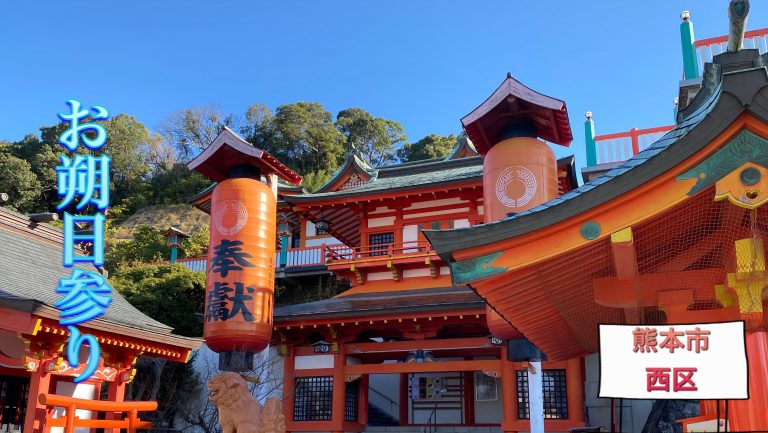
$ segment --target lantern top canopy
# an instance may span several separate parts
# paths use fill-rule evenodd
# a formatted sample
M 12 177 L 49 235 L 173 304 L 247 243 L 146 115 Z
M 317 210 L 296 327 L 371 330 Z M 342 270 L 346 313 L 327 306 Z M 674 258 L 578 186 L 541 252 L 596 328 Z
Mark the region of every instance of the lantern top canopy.
M 188 238 L 189 236 L 190 235 L 182 231 L 175 227 L 171 227 L 163 233 L 164 237 L 168 238 L 172 236 L 176 236 L 180 238 Z
M 301 184 L 301 177 L 291 170 L 270 154 L 250 144 L 229 128 L 225 126 L 220 133 L 208 147 L 196 157 L 188 163 L 188 168 L 199 172 L 213 181 L 220 182 L 230 177 L 230 170 L 236 166 L 248 165 L 259 169 L 262 174 L 275 174 L 280 178 L 292 184 Z
M 461 119 L 462 125 L 476 148 L 481 154 L 485 155 L 495 143 L 501 141 L 500 137 L 509 125 L 518 124 L 527 124 L 533 127 L 537 136 L 549 142 L 565 146 L 569 146 L 573 138 L 565 102 L 539 93 L 527 87 L 515 79 L 508 73 L 506 78 L 491 96 L 473 111 Z

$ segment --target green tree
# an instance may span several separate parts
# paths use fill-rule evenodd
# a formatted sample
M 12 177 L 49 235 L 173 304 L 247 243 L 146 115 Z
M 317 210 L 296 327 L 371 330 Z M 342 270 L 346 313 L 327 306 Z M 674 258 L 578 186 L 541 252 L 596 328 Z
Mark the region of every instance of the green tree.
M 452 134 L 448 136 L 442 136 L 435 134 L 431 134 L 414 143 L 409 143 L 404 145 L 397 153 L 398 157 L 401 162 L 406 162 L 443 157 L 449 155 L 457 141 L 457 137 Z
M 263 143 L 264 149 L 280 160 L 293 170 L 301 174 L 305 174 L 322 170 L 335 171 L 344 157 L 343 145 L 344 137 L 336 128 L 332 120 L 332 115 L 323 108 L 322 104 L 313 102 L 300 102 L 293 104 L 286 104 L 278 107 L 272 122 L 272 142 Z
M 346 138 L 345 147 L 347 153 L 354 151 L 361 155 L 373 166 L 385 165 L 396 160 L 396 148 L 407 141 L 403 126 L 398 122 L 374 116 L 360 108 L 349 108 L 339 112 L 335 125 Z
M 142 266 L 122 269 L 117 272 L 110 274 L 110 283 L 132 305 L 152 318 L 174 328 L 174 333 L 185 336 L 198 337 L 202 335 L 202 324 L 195 319 L 197 313 L 203 313 L 205 294 L 205 272 L 192 271 L 182 265 L 172 265 Z
M 110 273 L 118 272 L 122 269 L 145 263 L 159 262 L 170 258 L 170 248 L 161 230 L 142 225 L 135 230 L 132 239 L 125 240 L 107 236 L 105 248 L 105 267 Z M 207 249 L 209 238 L 207 228 L 192 234 L 189 238 L 184 240 L 178 250 L 179 258 L 201 256 Z
M 7 147 L 0 151 L 0 188 L 0 193 L 5 193 L 9 195 L 9 201 L 4 205 L 21 212 L 28 213 L 35 211 L 35 206 L 40 195 L 40 184 L 29 163 L 11 154 Z

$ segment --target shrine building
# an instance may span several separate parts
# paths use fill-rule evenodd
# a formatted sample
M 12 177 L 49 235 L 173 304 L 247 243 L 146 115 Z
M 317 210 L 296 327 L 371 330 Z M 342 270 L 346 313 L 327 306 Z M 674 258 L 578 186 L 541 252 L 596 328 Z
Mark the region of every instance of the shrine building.
M 598 398 L 598 323 L 662 325 L 742 320 L 746 323 L 751 398 L 726 402 L 700 401 L 692 419 L 670 419 L 690 429 L 726 420 L 732 430 L 768 430 L 765 409 L 768 405 L 768 321 L 763 314 L 766 294 L 764 237 L 768 228 L 768 215 L 762 205 L 768 201 L 768 65 L 767 29 L 746 32 L 745 49 L 725 50 L 737 35 L 694 41 L 689 14 L 682 17 L 684 71 L 673 125 L 596 136 L 592 112 L 585 121 L 586 163 L 579 187 L 573 156 L 555 159 L 552 146 L 569 146 L 574 136 L 565 102 L 527 87 L 508 74 L 494 92 L 460 120 L 465 132 L 447 157 L 374 168 L 354 153 L 325 185 L 311 194 L 300 187 L 271 183 L 277 198 L 277 252 L 274 259 L 275 277 L 290 288 L 330 274 L 350 286 L 334 298 L 274 308 L 271 347 L 283 358 L 282 405 L 288 432 L 438 431 L 469 432 L 574 431 L 601 428 L 612 431 L 640 432 L 657 409 L 653 401 Z M 226 127 L 215 140 L 215 152 L 241 164 L 253 147 Z M 210 211 L 212 187 L 192 199 L 199 208 Z M 179 260 L 187 266 L 206 269 L 205 258 Z
M 69 335 L 66 327 L 59 325 L 60 310 L 53 305 L 62 297 L 55 292 L 59 279 L 70 276 L 68 270 L 62 266 L 63 236 L 61 230 L 35 220 L 39 215 L 28 216 L 0 207 L 0 329 L 0 432 L 42 433 L 63 431 L 63 425 L 53 428 L 47 416 L 57 417 L 59 412 L 41 404 L 38 397 L 42 394 L 118 403 L 124 400 L 126 385 L 134 379 L 134 366 L 138 357 L 144 355 L 185 363 L 192 351 L 200 346 L 201 340 L 174 335 L 171 328 L 150 318 L 132 306 L 116 291 L 111 292 L 112 300 L 104 315 L 78 327 L 99 340 L 102 356 L 97 370 L 90 379 L 76 384 L 72 380 L 85 369 L 88 349 L 82 348 L 80 368 L 74 368 L 66 362 L 66 348 Z M 90 411 L 77 410 L 77 416 L 82 420 L 96 419 Z M 90 264 L 78 264 L 79 269 L 96 272 Z M 94 421 L 93 427 L 102 427 L 110 421 Z

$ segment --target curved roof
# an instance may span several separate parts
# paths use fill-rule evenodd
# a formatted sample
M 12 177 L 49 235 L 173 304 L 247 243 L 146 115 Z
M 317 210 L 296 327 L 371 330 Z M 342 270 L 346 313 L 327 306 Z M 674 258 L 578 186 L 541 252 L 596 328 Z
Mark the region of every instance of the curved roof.
M 424 231 L 425 235 L 443 259 L 450 260 L 453 252 L 496 242 L 539 230 L 568 219 L 614 199 L 644 184 L 695 154 L 745 111 L 761 119 L 768 119 L 768 105 L 760 105 L 768 92 L 760 92 L 768 83 L 768 74 L 765 67 L 755 68 L 751 65 L 766 61 L 756 50 L 743 50 L 736 53 L 726 53 L 716 57 L 716 64 L 707 64 L 703 88 L 692 102 L 684 120 L 653 144 L 616 168 L 570 192 L 534 208 L 499 221 L 467 228 L 439 231 Z M 749 59 L 748 68 L 733 70 L 734 65 L 744 65 L 745 59 Z M 707 127 L 698 127 L 705 122 Z
M 53 235 L 61 235 L 61 230 L 42 224 L 30 226 L 28 217 L 0 207 L 0 258 L 0 304 L 12 309 L 58 318 L 58 311 L 54 305 L 61 296 L 55 292 L 60 278 L 69 277 L 72 271 L 62 266 L 62 248 L 61 241 L 50 236 L 45 239 L 37 232 L 46 231 Z M 112 300 L 104 315 L 88 323 L 95 328 L 99 328 L 103 325 L 117 325 L 123 329 L 128 328 L 151 333 L 160 341 L 182 346 L 196 347 L 200 344 L 199 340 L 173 335 L 172 328 L 151 318 L 133 306 L 116 291 L 112 291 Z M 97 272 L 90 264 L 82 263 L 76 266 L 87 271 Z
M 636 232 L 637 252 L 650 259 L 639 278 L 651 278 L 658 268 L 652 266 L 665 259 L 652 246 L 676 256 L 669 238 L 691 234 L 672 224 L 688 217 L 688 231 L 705 231 L 700 220 L 691 219 L 694 211 L 707 221 L 714 221 L 706 211 L 717 204 L 712 195 L 700 193 L 691 181 L 690 170 L 738 142 L 744 128 L 762 131 L 763 136 L 768 130 L 768 56 L 759 56 L 756 49 L 716 56 L 714 64 L 707 64 L 703 87 L 676 127 L 647 149 L 615 169 L 571 192 L 530 210 L 496 222 L 464 229 L 424 232 L 437 252 L 451 267 L 455 284 L 461 282 L 468 284 L 516 328 L 553 359 L 565 359 L 597 350 L 595 323 L 632 323 L 621 309 L 598 302 L 593 291 L 598 278 L 616 276 L 610 235 L 629 226 Z M 718 269 L 704 267 L 700 269 L 672 260 L 668 271 L 717 273 Z M 607 225 L 594 237 L 583 229 L 595 220 Z M 718 178 L 720 172 L 707 172 L 701 182 L 711 186 Z M 740 154 L 726 161 L 731 166 L 741 161 Z M 681 251 L 697 252 L 683 247 Z M 707 261 L 696 255 L 693 259 Z

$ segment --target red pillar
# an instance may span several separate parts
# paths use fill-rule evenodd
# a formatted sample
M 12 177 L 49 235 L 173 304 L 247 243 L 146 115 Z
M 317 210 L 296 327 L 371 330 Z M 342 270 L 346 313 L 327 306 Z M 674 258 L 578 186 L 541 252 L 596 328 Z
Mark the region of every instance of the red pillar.
M 292 424 L 294 412 L 294 408 L 295 376 L 294 372 L 295 364 L 295 354 L 292 347 L 288 347 L 288 355 L 283 358 L 283 375 L 282 408 L 286 423 L 288 425 Z M 287 431 L 286 433 L 291 433 Z
M 475 424 L 475 399 L 474 390 L 475 386 L 474 381 L 474 371 L 463 371 L 464 393 L 465 404 L 464 407 L 464 424 L 471 426 Z
M 23 431 L 25 433 L 45 433 L 50 431 L 50 427 L 45 425 L 46 411 L 46 406 L 39 404 L 38 399 L 38 395 L 42 393 L 50 393 L 50 384 L 52 375 L 48 372 L 43 372 L 45 365 L 40 365 L 40 371 L 32 373 L 31 377 Z
M 399 400 L 398 404 L 399 410 L 399 425 L 404 426 L 409 424 L 409 418 L 408 414 L 409 404 L 409 392 L 408 373 L 400 373 L 399 396 Z
M 358 421 L 363 427 L 367 424 L 368 412 L 368 401 L 369 379 L 369 375 L 363 374 L 359 382 L 359 398 L 358 417 Z
M 583 402 L 584 398 L 583 387 L 583 382 L 581 372 L 581 358 L 573 358 L 567 361 L 566 372 L 567 395 L 568 405 L 568 417 L 570 421 L 580 422 L 584 422 Z
M 345 411 L 346 377 L 344 372 L 346 363 L 346 357 L 342 346 L 340 343 L 338 353 L 334 354 L 334 369 L 333 380 L 332 403 L 332 433 L 344 433 L 343 427 Z
M 502 384 L 502 397 L 503 417 L 501 425 L 502 432 L 507 433 L 516 433 L 514 425 L 517 420 L 518 407 L 517 406 L 517 392 L 515 372 L 513 363 L 507 359 L 507 346 L 501 346 L 500 360 L 502 368 L 501 374 Z
M 766 409 L 768 405 L 768 332 L 748 332 L 746 338 L 746 347 L 748 362 L 748 370 L 749 400 L 733 400 L 728 402 L 729 410 L 729 431 L 768 431 L 768 413 Z M 720 416 L 725 416 L 723 411 Z

